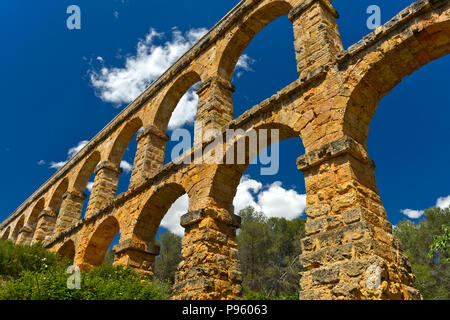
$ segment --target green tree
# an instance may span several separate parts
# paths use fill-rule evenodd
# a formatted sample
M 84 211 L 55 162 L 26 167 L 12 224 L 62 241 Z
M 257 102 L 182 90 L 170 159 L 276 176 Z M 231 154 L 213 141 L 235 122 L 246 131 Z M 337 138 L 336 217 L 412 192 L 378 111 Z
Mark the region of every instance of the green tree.
M 443 225 L 442 228 L 444 234 L 443 235 L 435 236 L 434 240 L 430 247 L 430 250 L 428 255 L 430 259 L 434 258 L 436 254 L 443 253 L 448 253 L 448 248 L 450 240 L 450 230 L 447 225 Z M 450 261 L 449 258 L 447 258 L 447 261 Z
M 169 282 L 173 284 L 175 279 L 175 274 L 178 266 L 181 261 L 181 250 L 182 242 L 182 238 L 169 231 L 166 233 L 160 235 L 158 244 L 159 244 L 161 249 L 159 254 L 156 259 L 155 264 L 155 275 L 158 280 L 165 282 Z
M 416 223 L 406 220 L 399 223 L 394 229 L 394 234 L 400 240 L 402 248 L 409 257 L 411 264 L 412 270 L 416 278 L 415 283 L 416 288 L 419 289 L 425 299 L 450 299 L 450 271 L 449 252 L 440 250 L 438 252 L 434 252 L 433 259 L 429 259 L 430 246 L 433 244 L 435 235 L 442 234 L 441 229 L 443 225 L 449 225 L 450 221 L 450 208 L 444 209 L 434 208 L 426 210 L 424 219 Z
M 262 213 L 256 211 L 252 206 L 242 210 L 239 214 L 243 220 L 237 237 L 239 250 L 238 254 L 243 275 L 244 298 L 249 299 L 298 299 L 299 283 L 299 273 L 301 269 L 298 258 L 301 252 L 300 241 L 305 235 L 304 229 L 305 219 L 295 219 L 291 221 L 281 218 L 268 218 Z

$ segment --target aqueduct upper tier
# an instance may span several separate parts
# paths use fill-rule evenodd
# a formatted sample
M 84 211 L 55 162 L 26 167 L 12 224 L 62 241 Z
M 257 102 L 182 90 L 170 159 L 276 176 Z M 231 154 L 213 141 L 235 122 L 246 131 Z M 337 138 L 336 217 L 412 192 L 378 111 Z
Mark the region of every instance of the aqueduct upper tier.
M 237 255 L 236 231 L 240 222 L 233 210 L 232 201 L 243 173 L 248 165 L 164 163 L 168 121 L 179 100 L 192 85 L 200 81 L 195 146 L 208 150 L 214 139 L 202 139 L 207 129 L 216 129 L 224 135 L 227 128 L 244 130 L 280 129 L 280 139 L 300 137 L 307 152 L 298 159 L 298 168 L 304 173 L 307 193 L 307 237 L 302 240 L 301 262 L 306 270 L 301 277 L 301 299 L 420 299 L 420 294 L 413 286 L 413 277 L 409 263 L 392 234 L 392 228 L 379 195 L 374 174 L 375 166 L 368 153 L 366 144 L 370 123 L 380 100 L 405 77 L 426 64 L 450 53 L 450 12 L 448 0 L 420 0 L 405 9 L 388 22 L 344 51 L 336 21 L 338 14 L 329 0 L 246 0 L 241 2 L 156 81 L 126 108 L 0 225 L 0 237 L 19 243 L 42 242 L 48 249 L 73 259 L 75 264 L 87 268 L 101 264 L 114 237 L 120 230 L 120 242 L 114 247 L 116 264 L 130 265 L 141 273 L 152 274 L 153 261 L 160 250 L 153 244 L 159 224 L 173 202 L 186 193 L 189 198 L 189 210 L 180 221 L 185 230 L 181 263 L 177 271 L 174 299 L 228 299 L 241 295 L 241 277 Z M 294 43 L 299 79 L 234 120 L 232 76 L 239 58 L 254 37 L 268 24 L 287 14 L 294 28 Z M 116 197 L 121 159 L 131 139 L 139 130 L 138 144 L 129 190 Z M 95 179 L 85 217 L 80 219 L 86 186 L 93 172 Z M 245 138 L 244 134 L 219 146 L 226 150 Z M 189 157 L 195 152 L 191 150 L 182 156 Z

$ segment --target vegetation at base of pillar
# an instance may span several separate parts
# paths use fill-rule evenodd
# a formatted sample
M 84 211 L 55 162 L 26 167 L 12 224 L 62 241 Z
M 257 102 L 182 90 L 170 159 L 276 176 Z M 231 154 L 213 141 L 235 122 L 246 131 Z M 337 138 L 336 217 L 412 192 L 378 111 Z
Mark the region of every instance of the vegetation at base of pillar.
M 244 294 L 243 299 L 250 300 L 281 299 L 299 300 L 299 272 L 303 271 L 299 263 L 299 256 L 301 252 L 300 239 L 305 238 L 305 220 L 301 219 L 287 220 L 283 218 L 268 218 L 261 212 L 257 212 L 252 206 L 238 212 L 242 219 L 242 224 L 238 234 L 239 257 L 243 281 Z
M 450 253 L 448 249 L 448 228 L 442 227 L 450 225 L 450 208 L 445 209 L 435 208 L 425 210 L 425 215 L 423 219 L 417 223 L 406 220 L 399 223 L 394 229 L 394 234 L 400 240 L 402 248 L 409 257 L 411 264 L 412 270 L 416 278 L 415 283 L 416 288 L 420 291 L 424 299 L 446 300 L 450 298 L 450 264 L 449 259 Z
M 182 238 L 169 231 L 164 234 L 160 235 L 158 243 L 157 243 L 160 247 L 160 253 L 156 258 L 154 271 L 155 277 L 159 280 L 164 282 L 168 281 L 169 283 L 173 284 L 175 280 L 175 275 L 178 265 L 182 260 L 181 256 L 182 242 Z
M 144 279 L 132 269 L 106 264 L 86 272 L 81 273 L 80 289 L 68 289 L 67 282 L 70 276 L 66 271 L 70 264 L 68 260 L 62 259 L 55 253 L 51 253 L 38 245 L 14 245 L 9 242 L 0 242 L 0 300 L 166 300 L 170 299 L 171 289 L 168 284 L 157 280 L 152 281 Z

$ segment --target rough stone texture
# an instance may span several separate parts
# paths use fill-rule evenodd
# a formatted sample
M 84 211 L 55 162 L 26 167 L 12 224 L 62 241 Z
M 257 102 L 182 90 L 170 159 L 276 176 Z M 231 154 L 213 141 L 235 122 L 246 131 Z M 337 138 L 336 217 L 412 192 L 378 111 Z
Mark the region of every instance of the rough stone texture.
M 232 203 L 238 184 L 250 161 L 243 165 L 171 163 L 163 166 L 167 126 L 174 108 L 185 92 L 200 81 L 196 136 L 196 149 L 207 148 L 209 143 L 199 141 L 206 129 L 217 129 L 224 138 L 226 129 L 255 129 L 279 129 L 280 139 L 301 138 L 307 153 L 298 159 L 298 169 L 304 172 L 307 195 L 307 236 L 302 241 L 303 252 L 300 259 L 306 270 L 301 277 L 301 299 L 421 299 L 420 293 L 413 288 L 413 277 L 408 260 L 399 248 L 377 189 L 374 163 L 370 158 L 366 144 L 371 120 L 380 100 L 406 76 L 428 63 L 450 53 L 450 10 L 448 0 L 419 0 L 347 50 L 343 50 L 336 22 L 338 15 L 328 0 L 247 0 L 240 3 L 176 63 L 126 108 L 76 155 L 0 225 L 1 238 L 23 243 L 40 241 L 50 250 L 61 253 L 85 270 L 101 263 L 115 235 L 120 231 L 120 243 L 115 247 L 117 264 L 128 264 L 141 273 L 151 275 L 153 262 L 159 251 L 153 245 L 160 222 L 174 201 L 184 194 L 189 195 L 189 212 L 180 220 L 185 232 L 182 250 L 183 259 L 176 274 L 175 299 L 230 299 L 240 296 L 242 278 L 237 257 L 236 231 L 240 222 L 233 213 Z M 272 21 L 287 14 L 293 23 L 299 79 L 234 120 L 231 81 L 237 61 L 254 36 Z M 116 197 L 120 161 L 130 141 L 141 127 L 129 191 Z M 86 217 L 80 221 L 81 209 L 85 198 L 83 194 L 90 176 L 95 171 L 96 175 Z M 244 137 L 235 137 L 222 148 L 228 152 Z M 194 149 L 181 156 L 193 158 Z M 208 151 L 207 156 L 212 158 L 214 149 Z M 246 148 L 246 160 L 251 150 Z

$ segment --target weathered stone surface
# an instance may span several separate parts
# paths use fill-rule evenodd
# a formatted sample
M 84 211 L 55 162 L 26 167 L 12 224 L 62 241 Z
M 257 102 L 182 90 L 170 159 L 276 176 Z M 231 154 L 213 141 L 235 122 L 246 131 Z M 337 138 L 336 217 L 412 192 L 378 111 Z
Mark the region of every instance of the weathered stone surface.
M 196 151 L 206 149 L 217 135 L 225 137 L 226 129 L 255 130 L 259 136 L 259 129 L 279 129 L 281 140 L 301 137 L 306 153 L 296 164 L 304 174 L 307 196 L 307 237 L 301 241 L 303 253 L 300 258 L 306 269 L 301 278 L 301 299 L 421 299 L 420 293 L 413 288 L 414 279 L 407 257 L 401 252 L 379 195 L 374 172 L 375 166 L 366 149 L 369 126 L 380 100 L 406 76 L 428 63 L 450 53 L 450 2 L 441 0 L 419 0 L 344 52 L 336 21 L 338 15 L 329 0 L 254 0 L 241 2 L 193 47 L 124 110 L 0 225 L 1 238 L 23 243 L 42 242 L 49 249 L 68 257 L 81 267 L 86 268 L 101 264 L 111 242 L 120 230 L 121 237 L 115 264 L 127 264 L 150 277 L 157 248 L 152 246 L 160 223 L 174 201 L 185 194 L 189 195 L 189 211 L 180 221 L 185 230 L 182 252 L 183 259 L 176 274 L 175 299 L 234 299 L 242 293 L 236 237 L 240 221 L 233 213 L 233 199 L 242 174 L 248 165 L 174 162 L 164 165 L 167 126 L 174 108 L 188 89 L 200 81 L 195 146 L 177 159 L 194 159 Z M 256 34 L 272 21 L 288 14 L 292 24 L 299 79 L 233 120 L 233 86 L 231 82 L 238 59 Z M 120 163 L 128 144 L 139 129 L 137 150 L 129 190 L 116 197 Z M 94 171 L 96 175 L 85 219 L 80 220 L 86 186 Z M 223 150 L 227 150 L 239 140 L 224 140 Z M 215 134 L 208 136 L 205 129 L 216 129 Z M 250 152 L 247 147 L 244 159 L 249 159 Z

